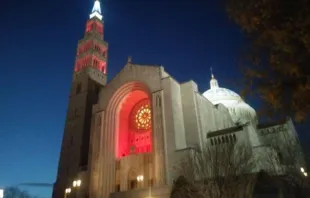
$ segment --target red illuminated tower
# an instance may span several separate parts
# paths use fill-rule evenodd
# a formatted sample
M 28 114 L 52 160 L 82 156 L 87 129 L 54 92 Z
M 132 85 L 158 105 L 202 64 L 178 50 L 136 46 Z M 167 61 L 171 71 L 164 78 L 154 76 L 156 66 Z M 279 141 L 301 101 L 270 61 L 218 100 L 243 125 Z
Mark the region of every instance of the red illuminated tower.
M 75 179 L 83 177 L 84 182 L 80 190 L 83 192 L 82 197 L 87 197 L 88 189 L 87 179 L 88 175 L 88 157 L 90 133 L 92 106 L 97 103 L 100 89 L 106 85 L 107 79 L 107 54 L 108 44 L 103 40 L 104 36 L 103 17 L 101 13 L 100 3 L 99 0 L 95 0 L 93 9 L 87 22 L 84 39 L 79 40 L 74 68 L 72 84 L 69 99 L 60 156 L 58 167 L 57 179 L 54 185 L 53 194 L 53 198 L 61 198 L 65 196 L 65 189 L 72 187 L 72 183 Z

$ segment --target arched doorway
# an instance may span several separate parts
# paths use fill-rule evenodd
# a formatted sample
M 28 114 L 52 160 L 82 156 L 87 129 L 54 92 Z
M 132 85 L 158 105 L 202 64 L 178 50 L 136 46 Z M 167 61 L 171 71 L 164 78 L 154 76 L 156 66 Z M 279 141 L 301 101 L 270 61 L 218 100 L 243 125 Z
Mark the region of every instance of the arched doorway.
M 138 187 L 137 175 L 135 170 L 131 169 L 130 171 L 129 169 L 128 176 L 128 187 L 126 188 L 130 189 L 134 189 Z
M 124 85 L 116 91 L 111 100 L 108 107 L 107 112 L 108 119 L 111 125 L 110 130 L 114 130 L 114 134 L 116 135 L 115 142 L 116 140 L 115 154 L 117 159 L 133 154 L 138 154 L 143 153 L 152 152 L 152 108 L 149 89 L 141 82 L 131 82 Z

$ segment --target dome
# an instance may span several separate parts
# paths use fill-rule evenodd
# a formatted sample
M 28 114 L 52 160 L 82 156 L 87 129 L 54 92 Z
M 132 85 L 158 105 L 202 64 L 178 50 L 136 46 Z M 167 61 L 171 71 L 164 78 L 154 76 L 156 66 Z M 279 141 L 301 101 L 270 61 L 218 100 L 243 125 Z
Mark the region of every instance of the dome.
M 219 88 L 214 89 L 210 89 L 204 92 L 203 95 L 205 97 L 213 103 L 217 103 L 216 104 L 220 103 L 224 104 L 225 103 L 234 103 L 237 101 L 239 101 L 243 99 L 236 93 L 235 92 L 225 88 L 217 87 Z
M 219 87 L 218 82 L 214 77 L 212 73 L 212 77 L 210 81 L 210 89 L 204 92 L 203 95 L 206 98 L 213 104 L 216 105 L 221 103 L 222 104 L 228 109 L 233 121 L 236 123 L 244 124 L 250 121 L 254 121 L 257 122 L 256 112 L 253 108 L 243 101 L 243 99 L 235 92 L 231 90 L 225 88 Z

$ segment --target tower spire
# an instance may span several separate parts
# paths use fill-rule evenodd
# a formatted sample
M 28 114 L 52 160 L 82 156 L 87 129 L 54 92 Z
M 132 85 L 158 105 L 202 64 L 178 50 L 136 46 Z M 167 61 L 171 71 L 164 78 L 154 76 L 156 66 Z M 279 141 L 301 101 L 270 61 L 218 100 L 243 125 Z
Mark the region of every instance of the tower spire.
M 99 0 L 95 0 L 94 3 L 94 5 L 92 11 L 90 15 L 90 19 L 94 18 L 95 17 L 96 17 L 101 20 L 102 20 L 103 16 L 102 17 L 100 2 Z
M 75 66 L 74 71 L 77 72 L 87 67 L 90 68 L 96 69 L 105 75 L 107 70 L 107 56 L 108 44 L 103 40 L 104 34 L 104 25 L 102 19 L 103 17 L 101 13 L 100 0 L 95 0 L 93 8 L 90 15 L 90 19 L 86 22 L 85 35 L 83 39 L 79 41 L 78 46 Z
M 211 77 L 212 78 L 214 78 L 212 67 L 210 67 Z

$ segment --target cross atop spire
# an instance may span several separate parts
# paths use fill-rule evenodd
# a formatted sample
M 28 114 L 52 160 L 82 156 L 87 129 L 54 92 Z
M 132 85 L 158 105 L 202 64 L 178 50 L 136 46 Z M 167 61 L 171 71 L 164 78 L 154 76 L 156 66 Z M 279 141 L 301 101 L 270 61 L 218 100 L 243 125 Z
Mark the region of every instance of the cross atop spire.
M 132 61 L 132 57 L 130 56 L 128 56 L 127 63 L 131 63 Z
M 99 18 L 101 21 L 103 17 L 101 13 L 100 1 L 99 0 L 95 0 L 94 3 L 93 10 L 92 8 L 92 13 L 90 15 L 90 19 L 91 19 L 95 17 Z
M 214 78 L 212 67 L 210 67 L 211 77 Z

